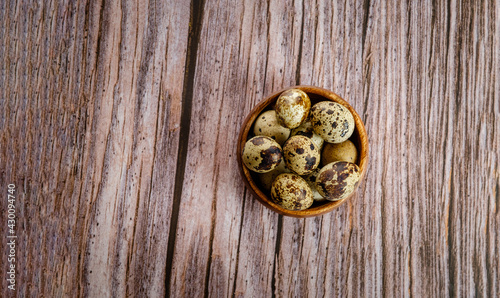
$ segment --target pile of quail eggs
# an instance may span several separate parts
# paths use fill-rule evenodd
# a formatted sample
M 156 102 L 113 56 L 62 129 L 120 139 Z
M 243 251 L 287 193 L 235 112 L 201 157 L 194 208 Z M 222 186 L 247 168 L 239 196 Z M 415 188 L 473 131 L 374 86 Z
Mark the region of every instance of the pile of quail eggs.
M 253 131 L 255 136 L 247 140 L 242 153 L 242 161 L 248 169 L 257 173 L 262 186 L 266 191 L 270 191 L 272 200 L 283 208 L 290 210 L 303 210 L 309 208 L 316 201 L 320 202 L 325 200 L 334 201 L 341 200 L 349 196 L 356 188 L 360 178 L 361 171 L 355 163 L 358 155 L 356 147 L 349 139 L 354 131 L 355 125 L 353 116 L 347 108 L 335 102 L 329 101 L 321 101 L 311 107 L 311 101 L 306 93 L 298 89 L 290 89 L 283 92 L 277 100 L 274 110 L 267 110 L 260 114 L 255 121 Z

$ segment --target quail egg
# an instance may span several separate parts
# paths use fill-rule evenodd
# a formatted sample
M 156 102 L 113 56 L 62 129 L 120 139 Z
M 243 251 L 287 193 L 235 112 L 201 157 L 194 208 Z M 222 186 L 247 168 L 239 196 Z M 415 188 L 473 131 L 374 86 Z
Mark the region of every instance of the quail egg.
M 282 126 L 292 129 L 297 127 L 303 122 L 307 119 L 310 110 L 311 104 L 310 100 L 307 94 L 301 90 L 297 89 L 290 89 L 283 92 L 279 97 L 276 102 L 275 109 L 277 115 L 278 121 Z
M 287 140 L 290 135 L 290 129 L 282 126 L 278 122 L 275 110 L 268 110 L 259 115 L 255 122 L 253 131 L 256 136 L 266 136 L 270 137 L 275 140 L 281 145 Z
M 269 191 L 271 188 L 273 182 L 277 176 L 283 173 L 288 173 L 291 171 L 290 170 L 286 168 L 285 162 L 283 158 L 281 162 L 274 170 L 273 170 L 269 172 L 263 173 L 258 174 L 259 179 L 263 188 Z
M 359 167 L 353 163 L 342 161 L 337 161 L 324 166 L 319 172 L 316 179 L 316 188 L 320 194 L 324 196 L 327 200 L 334 201 L 343 199 L 347 197 L 355 190 L 358 185 L 361 173 Z
M 332 143 L 340 143 L 348 139 L 352 134 L 354 130 L 355 124 L 353 116 L 347 108 L 338 103 L 329 101 L 325 101 L 315 104 L 311 109 L 311 114 L 310 116 L 314 131 L 326 141 Z
M 350 140 L 343 141 L 345 142 L 335 144 L 333 143 L 328 143 L 324 146 L 321 157 L 322 161 L 321 160 L 322 165 L 326 165 L 332 162 L 339 161 L 347 161 L 353 163 L 357 162 L 358 153 L 356 147 Z
M 248 169 L 255 172 L 259 173 L 263 173 L 271 171 L 277 167 L 281 163 L 282 159 L 282 150 L 279 144 L 274 140 L 268 137 L 264 136 L 257 136 L 248 140 L 243 148 L 242 157 L 243 162 Z
M 303 136 L 297 135 L 288 139 L 285 143 L 283 149 L 283 153 L 285 160 L 287 168 L 296 173 L 300 175 L 306 175 L 310 173 L 317 168 L 320 162 L 320 151 L 318 146 L 310 138 Z
M 310 188 L 306 181 L 298 175 L 290 173 L 283 173 L 276 177 L 272 185 L 271 194 L 273 201 L 282 207 L 289 210 L 303 210 L 309 208 L 313 203 L 313 196 Z
M 307 122 L 302 123 L 299 127 L 295 128 L 291 131 L 291 136 L 298 135 L 302 135 L 307 137 L 313 140 L 318 146 L 321 149 L 325 140 L 322 137 L 315 133 L 313 129 L 312 124 L 310 121 L 305 121 Z
M 316 190 L 316 186 L 315 182 L 318 174 L 320 170 L 320 168 L 316 168 L 312 173 L 306 176 L 302 176 L 306 182 L 307 182 L 311 189 L 313 195 L 313 199 L 319 202 L 327 200 Z

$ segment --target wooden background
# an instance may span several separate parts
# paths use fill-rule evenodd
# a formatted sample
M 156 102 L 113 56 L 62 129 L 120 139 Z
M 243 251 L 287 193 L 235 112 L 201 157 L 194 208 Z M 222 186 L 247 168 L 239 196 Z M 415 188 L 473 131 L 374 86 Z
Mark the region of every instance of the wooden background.
M 156 296 L 189 297 L 343 296 L 390 297 L 500 296 L 500 1 L 313 1 L 230 1 L 141 1 L 123 0 L 27 1 L 0 0 L 0 182 L 2 197 L 7 198 L 7 184 L 15 182 L 17 193 L 17 292 L 6 290 L 6 199 L 1 199 L 1 296 L 90 297 Z M 317 218 L 297 219 L 280 216 L 264 208 L 245 188 L 237 168 L 236 138 L 245 115 L 267 94 L 295 84 L 314 85 L 332 90 L 350 102 L 365 122 L 370 142 L 370 162 L 367 174 L 355 198 L 329 214 Z

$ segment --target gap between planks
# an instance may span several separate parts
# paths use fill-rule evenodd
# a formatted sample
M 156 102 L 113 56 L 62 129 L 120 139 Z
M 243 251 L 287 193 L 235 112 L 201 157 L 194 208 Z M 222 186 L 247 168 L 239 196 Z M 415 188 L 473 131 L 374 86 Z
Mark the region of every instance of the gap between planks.
M 182 101 L 178 155 L 175 178 L 174 195 L 172 205 L 172 213 L 170 221 L 169 238 L 168 237 L 166 268 L 165 281 L 166 288 L 165 293 L 168 298 L 169 295 L 171 282 L 173 259 L 178 222 L 178 218 L 186 165 L 187 151 L 189 139 L 192 109 L 194 78 L 196 67 L 199 39 L 202 24 L 203 14 L 204 0 L 197 1 L 193 0 L 190 4 L 190 9 L 188 41 L 188 45 L 186 53 L 185 71 L 182 95 Z

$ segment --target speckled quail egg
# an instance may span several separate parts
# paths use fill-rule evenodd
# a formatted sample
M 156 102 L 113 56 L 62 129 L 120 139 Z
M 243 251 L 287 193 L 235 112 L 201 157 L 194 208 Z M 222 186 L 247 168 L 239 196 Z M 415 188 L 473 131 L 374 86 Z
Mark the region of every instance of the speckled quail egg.
M 282 207 L 289 210 L 303 210 L 309 208 L 313 203 L 312 191 L 306 181 L 298 175 L 291 173 L 284 173 L 277 176 L 272 185 L 271 194 L 273 201 Z
M 316 179 L 316 188 L 320 194 L 324 196 L 327 200 L 334 201 L 343 199 L 349 196 L 356 188 L 360 179 L 361 171 L 357 165 L 349 162 L 341 161 L 336 161 L 325 166 L 320 170 Z
M 320 162 L 320 151 L 318 146 L 310 138 L 303 136 L 297 135 L 288 139 L 285 143 L 283 147 L 283 156 L 284 156 L 287 168 L 296 173 L 300 175 L 306 175 L 310 173 L 317 168 Z
M 274 170 L 273 170 L 269 172 L 263 173 L 258 174 L 259 179 L 263 188 L 269 191 L 271 188 L 273 182 L 277 176 L 283 173 L 288 173 L 291 171 L 290 170 L 286 168 L 285 162 L 283 158 L 281 162 Z
M 257 136 L 248 140 L 243 148 L 242 157 L 243 162 L 248 169 L 255 172 L 259 173 L 263 173 L 271 171 L 277 167 L 281 163 L 282 159 L 282 150 L 279 144 L 274 140 L 268 137 L 264 136 Z
M 281 145 L 287 140 L 290 135 L 290 129 L 282 126 L 278 122 L 275 110 L 268 110 L 259 115 L 255 121 L 253 133 L 257 136 L 266 136 L 270 137 L 275 140 Z
M 314 131 L 326 141 L 332 143 L 340 143 L 348 139 L 353 133 L 355 126 L 354 118 L 350 111 L 345 107 L 338 103 L 329 101 L 324 101 L 316 104 L 311 108 L 310 116 Z
M 333 143 L 326 143 L 323 149 L 321 157 L 321 161 L 322 165 L 326 165 L 333 162 L 338 161 L 347 161 L 353 163 L 357 162 L 358 153 L 356 147 L 350 140 L 343 141 L 345 142 L 335 144 Z
M 318 174 L 321 169 L 320 168 L 316 168 L 311 174 L 304 176 L 302 176 L 306 182 L 307 182 L 311 189 L 313 195 L 313 199 L 319 202 L 327 200 L 316 190 L 316 186 L 315 182 Z
M 282 126 L 292 129 L 297 127 L 306 120 L 309 114 L 311 103 L 309 98 L 307 94 L 301 90 L 297 89 L 290 89 L 283 92 L 279 97 L 276 102 L 275 109 L 277 115 L 278 121 Z
M 322 137 L 315 133 L 313 129 L 312 124 L 310 121 L 305 121 L 307 122 L 302 123 L 299 127 L 295 128 L 291 131 L 291 136 L 298 135 L 302 135 L 312 139 L 318 146 L 321 149 L 325 140 Z

